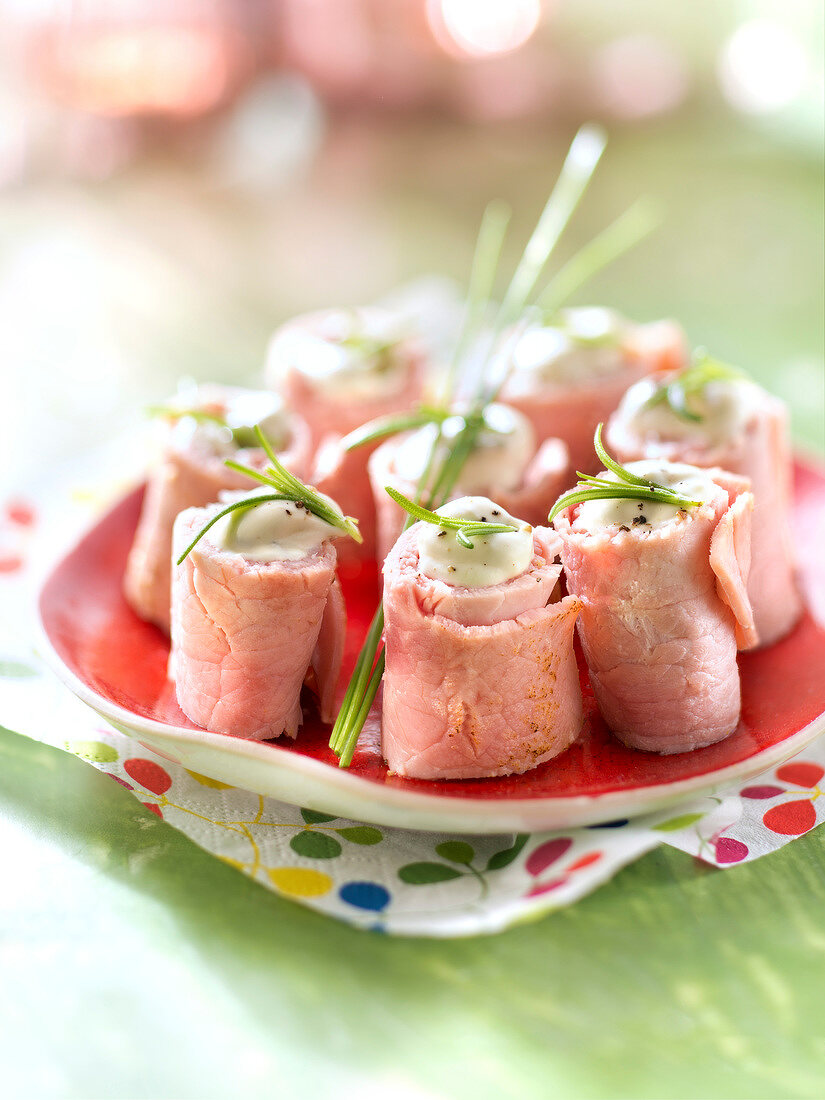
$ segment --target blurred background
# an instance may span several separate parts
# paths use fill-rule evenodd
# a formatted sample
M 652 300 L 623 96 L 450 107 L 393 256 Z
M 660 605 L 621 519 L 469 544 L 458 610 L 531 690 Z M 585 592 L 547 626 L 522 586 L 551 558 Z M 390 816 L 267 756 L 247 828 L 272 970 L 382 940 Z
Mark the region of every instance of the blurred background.
M 694 341 L 746 368 L 792 403 L 797 444 L 825 454 L 823 332 L 823 10 L 818 0 L 377 0 L 0 0 L 0 369 L 7 419 L 0 456 L 4 479 L 14 481 L 35 458 L 44 463 L 125 432 L 183 376 L 255 382 L 272 327 L 292 313 L 317 306 L 364 302 L 423 275 L 465 279 L 480 214 L 487 199 L 501 195 L 515 208 L 508 257 L 518 256 L 578 124 L 592 118 L 605 123 L 611 140 L 596 179 L 559 253 L 559 262 L 643 193 L 661 205 L 665 219 L 657 233 L 577 295 L 577 301 L 611 304 L 639 320 L 675 315 Z

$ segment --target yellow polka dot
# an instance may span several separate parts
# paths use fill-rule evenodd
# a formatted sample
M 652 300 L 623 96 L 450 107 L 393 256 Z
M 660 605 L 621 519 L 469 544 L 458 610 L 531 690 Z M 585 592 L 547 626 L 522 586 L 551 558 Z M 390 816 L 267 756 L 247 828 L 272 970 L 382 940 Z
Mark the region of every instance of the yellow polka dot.
M 189 775 L 199 783 L 209 788 L 217 789 L 221 790 L 226 789 L 234 789 L 231 785 L 226 783 L 187 769 L 185 769 Z
M 269 869 L 268 873 L 271 881 L 276 888 L 283 893 L 300 897 L 311 897 L 326 894 L 331 889 L 333 884 L 330 876 L 316 870 L 301 868 L 282 867 Z

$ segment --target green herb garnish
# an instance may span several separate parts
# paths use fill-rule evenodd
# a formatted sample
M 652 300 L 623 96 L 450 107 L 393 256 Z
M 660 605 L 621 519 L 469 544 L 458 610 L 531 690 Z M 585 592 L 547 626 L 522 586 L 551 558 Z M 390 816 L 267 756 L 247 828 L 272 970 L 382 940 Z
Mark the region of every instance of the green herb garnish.
M 146 408 L 147 416 L 162 418 L 174 422 L 187 417 L 201 423 L 213 423 L 221 427 L 228 427 L 226 419 L 223 415 L 211 412 L 205 409 L 194 407 L 178 407 L 171 405 L 153 405 Z
M 226 466 L 255 480 L 262 484 L 275 490 L 273 494 L 264 494 L 235 502 L 224 509 L 207 523 L 176 562 L 179 566 L 200 539 L 221 517 L 240 509 L 247 511 L 267 501 L 280 500 L 290 500 L 305 507 L 308 511 L 332 526 L 336 527 L 359 543 L 364 540 L 353 517 L 345 516 L 341 510 L 328 499 L 290 473 L 278 459 L 260 427 L 255 425 L 257 441 L 266 454 L 271 465 L 260 471 L 226 459 Z M 243 517 L 239 514 L 238 521 Z
M 372 420 L 349 433 L 342 441 L 342 446 L 345 451 L 350 451 L 386 437 L 434 423 L 439 424 L 451 415 L 448 410 L 422 406 L 418 409 L 407 413 L 392 414 Z
M 458 542 L 467 549 L 473 549 L 474 545 L 471 539 L 499 533 L 515 533 L 518 529 L 512 525 L 483 520 L 474 520 L 443 516 L 412 501 L 390 486 L 384 486 L 386 493 L 414 519 L 432 524 L 445 530 L 454 531 Z
M 452 491 L 483 424 L 484 409 L 495 398 L 507 374 L 488 377 L 493 352 L 503 330 L 520 318 L 550 255 L 586 189 L 606 144 L 602 130 L 590 126 L 582 128 L 573 140 L 557 182 L 523 254 L 485 340 L 477 386 L 463 428 L 454 441 L 448 456 L 442 462 L 438 458 L 442 436 L 440 423 L 431 445 L 427 463 L 417 488 L 417 501 L 429 510 L 442 506 Z M 455 399 L 461 372 L 466 365 L 467 354 L 480 333 L 490 301 L 509 212 L 502 203 L 492 203 L 486 208 L 476 247 L 464 322 L 440 403 L 445 411 Z M 383 674 L 384 656 L 381 641 L 384 623 L 383 604 L 379 604 L 358 659 L 330 738 L 330 746 L 343 768 L 350 765 L 358 739 Z
M 649 502 L 667 503 L 681 509 L 698 506 L 703 502 L 689 499 L 670 488 L 652 480 L 641 477 L 633 473 L 613 459 L 606 450 L 601 439 L 603 424 L 597 426 L 594 438 L 594 447 L 600 462 L 620 480 L 616 481 L 577 472 L 578 482 L 576 487 L 561 496 L 554 505 L 548 517 L 548 522 L 552 522 L 560 512 L 573 505 L 599 499 L 636 499 Z
M 705 418 L 689 405 L 690 398 L 703 392 L 705 387 L 713 381 L 727 381 L 747 378 L 746 372 L 731 365 L 710 357 L 705 349 L 697 349 L 690 364 L 676 375 L 660 384 L 646 402 L 648 408 L 665 402 L 673 413 L 683 419 L 695 422 L 700 422 Z

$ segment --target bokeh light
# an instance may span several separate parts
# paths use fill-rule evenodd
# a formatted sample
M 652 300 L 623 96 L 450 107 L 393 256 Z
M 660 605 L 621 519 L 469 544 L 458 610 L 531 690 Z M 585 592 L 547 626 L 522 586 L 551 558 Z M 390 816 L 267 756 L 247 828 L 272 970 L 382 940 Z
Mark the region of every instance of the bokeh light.
M 431 0 L 428 4 L 428 19 L 438 41 L 450 52 L 457 52 L 470 57 L 486 57 L 510 52 L 525 44 L 535 31 L 541 18 L 541 0 Z
M 808 70 L 808 60 L 802 43 L 788 27 L 776 21 L 760 18 L 743 23 L 731 36 L 724 47 L 719 63 L 719 77 L 724 95 L 731 104 L 740 110 L 757 114 L 777 111 L 793 102 L 802 91 Z

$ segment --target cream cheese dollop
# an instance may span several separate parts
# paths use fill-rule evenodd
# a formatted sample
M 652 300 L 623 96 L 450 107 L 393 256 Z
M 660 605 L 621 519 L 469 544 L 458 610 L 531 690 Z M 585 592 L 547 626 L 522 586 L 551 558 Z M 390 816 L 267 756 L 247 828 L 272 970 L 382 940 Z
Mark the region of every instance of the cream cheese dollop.
M 512 370 L 507 387 L 512 392 L 527 393 L 548 385 L 568 385 L 592 381 L 614 373 L 626 366 L 622 343 L 627 323 L 613 311 L 599 307 L 584 307 L 561 311 L 559 322 L 547 325 L 539 323 L 529 325 L 517 339 L 510 356 Z
M 466 496 L 448 503 L 437 510 L 437 514 L 447 517 L 507 524 L 514 527 L 515 531 L 472 537 L 473 548 L 469 549 L 458 542 L 455 531 L 445 529 L 428 522 L 418 523 L 417 544 L 419 558 L 418 571 L 425 576 L 456 587 L 477 588 L 495 585 L 518 577 L 529 568 L 533 557 L 533 529 L 529 524 L 513 517 L 487 496 Z
M 217 522 L 209 533 L 210 541 L 221 549 L 240 554 L 249 560 L 261 562 L 284 561 L 298 561 L 327 540 L 341 536 L 343 532 L 311 512 L 300 502 L 290 500 L 266 501 L 240 514 L 240 520 L 237 512 L 231 513 Z M 225 504 L 244 499 L 252 500 L 268 490 L 264 489 L 247 494 L 223 494 Z
M 397 347 L 406 339 L 402 323 L 397 314 L 377 307 L 365 307 L 358 309 L 338 309 L 307 315 L 286 324 L 273 335 L 267 355 L 267 377 L 270 384 L 276 385 L 286 370 L 293 369 L 304 375 L 309 382 L 330 394 L 350 398 L 370 398 L 398 388 L 404 383 L 404 358 Z
M 702 419 L 693 420 L 677 415 L 665 400 L 650 402 L 660 386 L 658 381 L 646 377 L 629 388 L 614 415 L 618 428 L 651 441 L 668 441 L 696 440 L 713 445 L 719 445 L 737 436 L 764 403 L 765 392 L 755 383 L 743 378 L 710 381 L 701 389 L 687 396 L 687 408 Z
M 525 471 L 535 452 L 535 433 L 529 421 L 522 413 L 506 405 L 490 404 L 484 414 L 484 427 L 476 434 L 475 447 L 465 462 L 458 479 L 459 490 L 467 494 L 493 494 L 518 488 L 523 482 Z M 403 438 L 398 444 L 394 461 L 395 472 L 407 482 L 417 484 L 424 472 L 431 447 L 438 430 L 435 425 L 427 425 Z M 437 456 L 439 464 L 447 458 L 464 426 L 463 417 L 456 415 L 445 420 L 441 425 L 442 439 Z
M 682 510 L 679 506 L 662 502 L 623 498 L 590 500 L 578 505 L 577 515 L 571 526 L 574 531 L 591 533 L 613 527 L 647 530 L 664 526 L 678 516 Z M 626 464 L 625 468 L 632 473 L 673 489 L 689 500 L 703 502 L 710 500 L 719 492 L 719 486 L 702 470 L 690 465 L 654 459 L 648 459 Z M 612 482 L 619 482 L 618 475 L 603 470 L 598 476 Z

